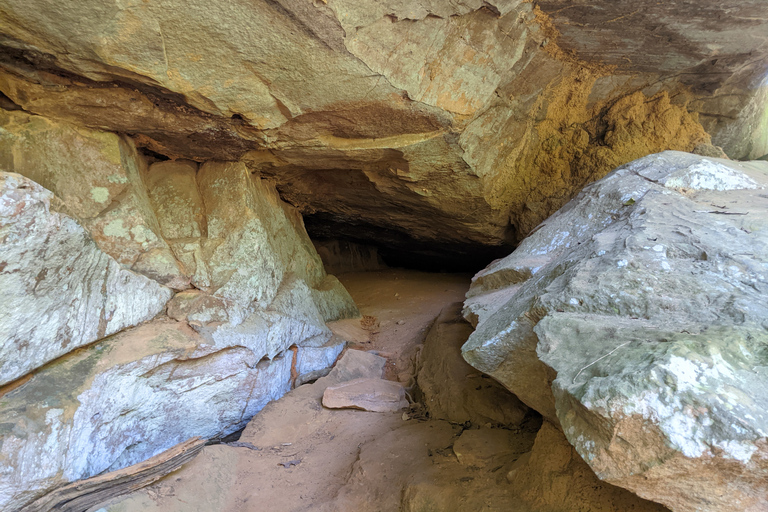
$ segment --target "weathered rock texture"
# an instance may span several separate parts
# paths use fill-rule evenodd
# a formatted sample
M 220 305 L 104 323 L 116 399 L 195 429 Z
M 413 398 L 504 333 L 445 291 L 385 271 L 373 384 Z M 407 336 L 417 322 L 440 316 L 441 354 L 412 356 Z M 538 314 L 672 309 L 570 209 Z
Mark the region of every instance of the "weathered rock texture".
M 325 322 L 360 315 L 352 299 L 335 276 L 327 275 L 295 209 L 281 201 L 274 187 L 250 173 L 242 162 L 208 162 L 202 166 L 186 161 L 148 164 L 129 139 L 11 111 L 0 115 L 1 163 L 49 185 L 60 197 L 20 174 L 0 172 L 0 384 L 0 440 L 0 510 L 14 510 L 61 484 L 137 463 L 191 436 L 216 437 L 238 430 L 269 401 L 284 395 L 300 377 L 331 367 L 345 343 L 331 332 Z M 150 319 L 164 311 L 174 320 L 162 319 L 93 345 L 99 339 Z M 176 294 L 160 282 L 178 288 L 196 287 Z
M 527 407 L 495 380 L 475 370 L 464 361 L 461 355 L 461 348 L 473 331 L 472 326 L 461 317 L 461 303 L 455 303 L 443 309 L 429 330 L 420 352 L 417 380 L 419 389 L 423 395 L 423 400 L 431 418 L 445 420 L 455 423 L 464 424 L 468 422 L 476 426 L 487 425 L 515 427 L 522 423 L 529 411 Z
M 130 140 L 115 134 L 80 128 L 68 123 L 56 122 L 21 112 L 0 111 L 0 168 L 21 174 L 35 181 L 54 193 L 60 208 L 80 221 L 86 228 L 101 250 L 123 265 L 177 289 L 187 288 L 189 282 L 162 236 L 141 177 L 147 167 Z
M 689 5 L 617 2 L 563 6 L 560 0 L 533 3 L 516 0 L 446 2 L 260 0 L 227 2 L 163 0 L 121 3 L 81 0 L 60 5 L 47 0 L 7 0 L 0 8 L 0 88 L 6 106 L 99 129 L 128 134 L 140 146 L 167 156 L 198 161 L 245 159 L 250 170 L 274 179 L 283 197 L 307 214 L 310 231 L 328 238 L 340 237 L 402 249 L 432 258 L 479 255 L 477 246 L 510 247 L 584 186 L 619 165 L 649 153 L 669 149 L 690 150 L 710 140 L 705 128 L 732 157 L 757 157 L 768 152 L 765 112 L 766 25 L 760 0 L 740 0 L 729 7 L 710 0 Z
M 509 459 L 518 457 L 531 449 L 526 436 L 520 435 L 520 432 L 501 428 L 465 429 L 454 443 L 453 450 L 459 463 L 466 466 L 480 468 L 491 464 L 506 463 Z
M 150 165 L 138 154 L 132 141 L 118 135 L 77 127 L 67 122 L 56 122 L 21 112 L 0 111 L 0 166 L 35 180 L 56 194 L 58 207 L 75 217 L 85 226 L 100 248 L 124 266 L 179 290 L 192 286 L 213 294 L 225 301 L 245 307 L 256 299 L 262 308 L 272 301 L 284 276 L 295 274 L 313 289 L 312 294 L 325 314 L 333 319 L 355 311 L 348 304 L 330 304 L 328 290 L 339 290 L 338 282 L 325 274 L 322 263 L 304 230 L 302 219 L 295 210 L 281 201 L 273 186 L 251 176 L 242 163 L 210 162 L 200 167 L 192 161 L 165 161 Z
M 0 386 L 20 377 L 65 353 L 131 326 L 150 319 L 162 311 L 172 294 L 171 290 L 145 277 L 126 270 L 99 249 L 80 225 L 69 216 L 52 209 L 53 194 L 36 183 L 17 174 L 0 171 Z
M 269 327 L 291 316 L 291 325 L 282 325 L 270 336 L 283 339 L 270 350 L 271 357 L 299 340 L 313 338 L 320 346 L 331 338 L 324 322 L 357 314 L 354 304 L 334 277 L 326 275 L 322 263 L 305 232 L 300 214 L 280 200 L 274 187 L 251 175 L 242 163 L 209 162 L 201 166 L 189 161 L 161 162 L 148 165 L 130 140 L 116 135 L 77 127 L 20 112 L 0 113 L 0 165 L 31 178 L 50 188 L 57 196 L 56 205 L 77 218 L 87 229 L 100 248 L 124 266 L 177 289 L 196 288 L 190 295 L 199 298 L 190 312 L 197 327 L 217 324 L 206 331 L 212 338 L 229 338 L 222 343 L 244 342 L 237 333 L 225 332 L 250 321 L 249 333 L 266 338 Z M 282 337 L 286 329 L 293 331 L 289 337 Z M 174 300 L 188 302 L 189 295 Z
M 626 490 L 600 481 L 565 438 L 561 430 L 545 421 L 536 437 L 532 450 L 521 457 L 509 468 L 506 476 L 512 490 L 530 509 L 545 512 L 572 511 L 609 512 L 642 511 L 647 512 L 668 512 L 665 507 L 639 498 Z
M 292 353 L 261 361 L 250 349 L 235 347 L 220 350 L 210 345 L 189 327 L 176 322 L 159 320 L 104 340 L 86 350 L 73 353 L 48 366 L 17 388 L 4 391 L 0 404 L 0 510 L 12 511 L 58 485 L 135 464 L 193 436 L 209 438 L 228 434 L 244 427 L 251 417 L 269 402 L 282 396 L 291 386 Z
M 739 163 L 668 151 L 630 163 L 587 189 L 547 221 L 510 256 L 494 263 L 475 277 L 466 312 L 478 325 L 462 351 L 472 365 L 494 376 L 524 402 L 561 427 L 569 441 L 600 478 L 678 511 L 765 510 L 768 475 L 768 420 L 765 395 L 768 304 L 768 236 L 764 227 L 768 213 L 768 166 L 765 162 Z
M 358 314 L 339 281 L 326 274 L 302 222 L 317 236 L 385 246 L 417 255 L 429 265 L 503 255 L 584 186 L 619 165 L 667 148 L 719 155 L 716 144 L 734 159 L 768 154 L 767 20 L 761 0 L 659 4 L 649 0 L 600 3 L 506 0 L 448 2 L 257 0 L 153 0 L 99 1 L 4 0 L 0 12 L 0 166 L 38 181 L 58 197 L 55 208 L 81 223 L 101 251 L 89 252 L 113 273 L 162 291 L 180 291 L 168 305 L 168 315 L 195 330 L 193 346 L 249 358 L 248 369 L 264 358 L 292 365 L 291 382 L 332 360 L 339 351 L 325 322 Z M 470 357 L 552 421 L 561 424 L 572 442 L 601 477 L 677 507 L 683 493 L 704 500 L 720 490 L 747 508 L 748 472 L 761 475 L 760 414 L 738 436 L 725 426 L 733 414 L 708 404 L 700 415 L 704 439 L 692 449 L 677 442 L 678 410 L 670 405 L 671 428 L 660 410 L 625 413 L 652 420 L 669 453 L 623 451 L 617 456 L 590 414 L 602 406 L 603 426 L 623 421 L 581 381 L 615 359 L 600 359 L 611 342 L 601 330 L 582 348 L 583 361 L 558 357 L 562 335 L 579 324 L 568 315 L 623 316 L 627 332 L 662 333 L 671 348 L 697 344 L 670 336 L 679 328 L 704 337 L 695 322 L 759 343 L 764 315 L 760 223 L 726 210 L 720 196 L 697 191 L 722 164 L 703 164 L 702 172 L 682 165 L 677 186 L 695 190 L 689 198 L 663 186 L 661 176 L 633 174 L 627 191 L 590 199 L 605 206 L 574 236 L 571 228 L 544 228 L 533 237 L 541 246 L 497 264 L 477 279 L 468 315 L 478 326 Z M 659 481 L 697 472 L 705 457 L 735 485 L 726 491 L 704 479 L 707 489 L 654 488 Z M 127 314 L 102 318 L 95 334 L 77 338 L 84 343 L 150 317 L 155 303 L 140 293 Z M 40 361 L 13 361 L 15 377 L 70 349 L 59 330 L 74 328 L 52 309 L 45 322 L 59 322 Z M 105 464 L 66 462 L 25 481 L 53 483 Z M 633 374 L 635 387 L 624 389 L 626 403 L 641 403 L 651 375 L 628 364 L 608 375 Z M 647 229 L 633 223 L 652 205 L 669 214 Z M 651 268 L 634 288 L 622 277 L 634 260 Z M 90 269 L 49 284 L 89 283 L 99 275 Z M 671 349 L 652 353 L 661 367 L 680 355 Z M 564 421 L 565 403 L 582 403 L 584 413 Z M 13 298 L 13 313 L 43 296 Z M 553 255 L 568 243 L 573 258 L 562 264 Z M 581 290 L 596 289 L 594 304 L 579 303 Z M 125 300 L 113 307 L 107 302 L 87 312 L 118 312 Z M 746 351 L 742 365 L 758 364 L 761 353 Z M 42 376 L 38 375 L 11 392 L 21 396 Z M 687 221 L 689 234 L 674 232 L 677 216 Z M 269 393 L 285 385 L 280 378 L 258 390 Z M 583 255 L 601 245 L 608 252 L 592 259 Z M 513 358 L 497 345 L 520 344 Z M 41 263 L 14 259 L 31 273 Z M 648 243 L 655 229 L 671 241 Z M 17 201 L 11 205 L 15 216 L 31 205 Z M 729 229 L 734 242 L 712 235 Z M 585 265 L 600 263 L 598 280 Z M 28 313 L 51 309 L 35 301 Z M 45 284 L 47 265 L 33 277 Z M 580 445 L 570 428 L 585 432 Z M 92 447 L 116 438 L 90 439 Z M 211 430 L 230 429 L 229 419 Z M 91 457 L 83 450 L 65 457 Z
M 335 277 L 326 275 L 319 257 L 304 230 L 301 218 L 295 209 L 283 203 L 274 188 L 250 174 L 242 163 L 207 162 L 194 174 L 190 163 L 154 164 L 149 168 L 149 177 L 156 185 L 150 196 L 158 208 L 160 225 L 178 259 L 190 274 L 192 283 L 198 290 L 183 293 L 174 298 L 171 314 L 178 319 L 185 319 L 217 346 L 245 346 L 262 356 L 273 357 L 293 344 L 321 346 L 333 336 L 324 322 L 358 315 L 354 303 Z M 185 203 L 180 209 L 168 207 L 177 199 Z M 201 205 L 205 207 L 205 215 L 200 215 Z M 186 179 L 177 177 L 178 173 L 186 175 Z
M 757 158 L 768 152 L 768 135 L 765 117 L 767 88 L 765 80 L 768 64 L 765 59 L 768 42 L 763 36 L 768 30 L 765 5 L 759 0 L 748 0 L 730 3 L 727 7 L 715 2 L 682 3 L 678 2 L 659 3 L 652 0 L 597 2 L 573 4 L 565 0 L 544 0 L 539 3 L 540 8 L 551 15 L 553 25 L 560 31 L 559 46 L 589 60 L 596 60 L 615 67 L 613 74 L 631 76 L 638 71 L 658 74 L 668 81 L 678 80 L 700 96 L 692 105 L 706 129 L 716 136 L 718 143 L 729 148 L 729 155 L 740 158 Z M 745 45 L 742 37 L 757 37 L 753 45 Z

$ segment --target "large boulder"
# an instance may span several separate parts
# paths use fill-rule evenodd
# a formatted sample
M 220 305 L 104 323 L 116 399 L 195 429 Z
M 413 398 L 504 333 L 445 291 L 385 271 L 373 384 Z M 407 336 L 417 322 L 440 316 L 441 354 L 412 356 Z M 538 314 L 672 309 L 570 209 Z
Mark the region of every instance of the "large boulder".
M 290 351 L 266 360 L 244 347 L 215 348 L 184 324 L 167 320 L 158 320 L 105 339 L 85 350 L 69 354 L 36 373 L 18 386 L 3 391 L 0 403 L 0 511 L 11 512 L 62 484 L 135 464 L 193 436 L 208 438 L 222 436 L 243 428 L 253 416 L 270 401 L 278 398 L 291 389 L 294 357 Z M 338 343 L 324 349 L 324 359 L 315 348 L 311 358 L 302 357 L 302 348 L 297 354 L 304 360 L 304 372 L 323 369 L 337 357 L 343 345 Z
M 60 198 L 31 180 L 14 173 L 0 173 L 0 371 L 0 442 L 0 510 L 13 510 L 61 484 L 137 463 L 192 436 L 221 437 L 241 428 L 269 401 L 280 397 L 298 381 L 332 366 L 345 344 L 326 325 L 327 321 L 360 315 L 351 297 L 335 277 L 327 275 L 296 210 L 282 201 L 273 186 L 251 174 L 242 163 L 209 162 L 199 168 L 194 162 L 165 162 L 151 166 L 134 150 L 127 161 L 138 165 L 137 181 L 122 182 L 119 173 L 130 166 L 109 151 L 133 146 L 115 135 L 61 126 L 28 116 L 26 121 L 42 126 L 44 136 L 35 131 L 28 144 L 17 140 L 20 128 L 0 133 L 12 141 L 4 157 L 16 167 L 45 181 L 65 196 Z M 116 247 L 100 239 L 98 225 L 79 210 L 85 228 L 66 212 L 90 205 L 98 218 L 121 211 L 121 200 L 143 196 L 145 219 L 154 219 L 157 239 L 194 289 L 175 294 L 159 282 L 164 277 L 143 267 L 145 276 L 126 269 L 104 252 Z M 66 162 L 62 178 L 47 159 L 34 159 L 36 145 L 60 159 L 69 140 L 85 149 Z M 162 319 L 97 343 L 91 343 L 165 312 L 174 320 Z M 159 248 L 135 246 L 139 256 L 133 268 Z M 111 202 L 105 211 L 87 201 L 94 197 Z M 121 185 L 93 194 L 93 183 Z
M 162 311 L 172 295 L 171 290 L 148 278 L 124 269 L 113 259 L 99 249 L 82 226 L 71 217 L 52 208 L 53 194 L 36 183 L 17 174 L 0 172 L 0 385 L 10 382 L 70 351 L 131 326 L 150 319 Z
M 768 423 L 766 386 L 768 373 L 768 233 L 764 228 L 768 215 L 768 163 L 726 161 L 670 151 L 631 162 L 589 187 L 545 223 L 512 254 L 476 275 L 466 303 L 466 315 L 478 325 L 462 351 L 467 362 L 495 377 L 522 400 L 561 428 L 570 442 L 601 479 L 679 511 L 764 510 L 768 505 Z

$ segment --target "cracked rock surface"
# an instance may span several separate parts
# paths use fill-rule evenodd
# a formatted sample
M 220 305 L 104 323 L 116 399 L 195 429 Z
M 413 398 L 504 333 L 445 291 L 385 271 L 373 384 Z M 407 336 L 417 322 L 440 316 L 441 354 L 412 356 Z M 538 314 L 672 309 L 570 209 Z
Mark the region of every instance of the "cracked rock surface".
M 245 161 L 250 171 L 274 180 L 281 196 L 307 216 L 307 227 L 315 237 L 335 237 L 413 252 L 423 258 L 471 258 L 482 245 L 490 258 L 501 256 L 583 187 L 619 165 L 653 152 L 671 149 L 688 151 L 710 142 L 723 146 L 732 158 L 759 157 L 768 152 L 768 128 L 764 116 L 768 88 L 763 83 L 767 53 L 763 9 L 758 0 L 741 0 L 728 8 L 711 0 L 683 6 L 612 2 L 608 5 L 566 5 L 554 0 L 537 4 L 515 0 L 443 2 L 262 0 L 225 2 L 164 0 L 117 2 L 82 0 L 61 5 L 45 0 L 9 0 L 0 7 L 0 87 L 6 107 L 127 135 L 139 146 L 172 159 Z
M 496 378 L 528 405 L 562 428 L 568 440 L 601 479 L 679 511 L 710 510 L 764 510 L 768 469 L 766 399 L 765 393 L 768 302 L 768 239 L 766 233 L 768 166 L 763 162 L 733 162 L 669 151 L 632 162 L 589 187 L 545 223 L 512 254 L 476 274 L 465 305 L 466 315 L 478 325 L 462 351 L 467 362 Z

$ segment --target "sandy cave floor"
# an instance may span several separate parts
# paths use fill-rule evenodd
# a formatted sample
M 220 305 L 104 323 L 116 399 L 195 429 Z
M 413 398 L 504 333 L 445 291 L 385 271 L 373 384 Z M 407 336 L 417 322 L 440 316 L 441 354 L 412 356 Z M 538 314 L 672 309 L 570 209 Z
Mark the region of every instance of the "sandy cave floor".
M 102 512 L 162 511 L 167 512 L 261 511 L 408 511 L 455 510 L 524 512 L 528 510 L 509 489 L 504 470 L 531 446 L 535 431 L 517 432 L 517 450 L 486 458 L 465 453 L 462 464 L 452 448 L 465 427 L 440 420 L 409 419 L 401 413 L 376 413 L 353 410 L 330 410 L 321 406 L 321 397 L 326 386 L 321 379 L 312 384 L 303 385 L 269 405 L 250 422 L 235 446 L 226 444 L 208 445 L 196 459 L 149 487 L 90 509 Z M 469 284 L 469 275 L 431 274 L 395 269 L 338 276 L 361 308 L 367 330 L 354 323 L 336 326 L 352 341 L 348 350 L 372 351 L 388 359 L 384 378 L 409 382 L 416 346 L 423 341 L 427 329 L 445 306 L 462 300 Z M 479 451 L 489 447 L 481 434 Z

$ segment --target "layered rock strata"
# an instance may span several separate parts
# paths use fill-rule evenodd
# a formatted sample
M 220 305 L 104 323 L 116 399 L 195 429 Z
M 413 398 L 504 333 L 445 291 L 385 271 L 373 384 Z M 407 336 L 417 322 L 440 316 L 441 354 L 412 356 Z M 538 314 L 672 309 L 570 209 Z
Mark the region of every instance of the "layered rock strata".
M 766 355 L 768 306 L 768 239 L 766 233 L 768 166 L 764 162 L 742 163 L 668 151 L 632 162 L 589 187 L 545 223 L 512 254 L 476 274 L 466 302 L 466 314 L 478 327 L 463 348 L 464 357 L 475 367 L 495 377 L 524 402 L 561 427 L 567 439 L 601 479 L 678 511 L 763 510 L 766 504 L 768 418 L 765 414 Z
M 649 153 L 670 149 L 689 151 L 712 138 L 733 158 L 758 157 L 768 152 L 768 127 L 765 123 L 766 24 L 762 17 L 734 15 L 760 11 L 759 0 L 741 0 L 728 8 L 709 0 L 694 7 L 615 2 L 608 6 L 566 6 L 558 0 L 535 3 L 514 0 L 409 3 L 338 0 L 310 3 L 295 0 L 232 2 L 157 0 L 122 4 L 83 0 L 60 7 L 47 0 L 9 0 L 0 7 L 0 89 L 5 107 L 129 135 L 137 145 L 173 159 L 245 161 L 251 170 L 275 180 L 282 196 L 308 216 L 314 235 L 393 247 L 432 259 L 470 257 L 485 245 L 490 257 L 516 243 L 584 186 L 622 164 Z
M 240 345 L 221 349 L 212 346 L 186 325 L 169 320 L 158 320 L 108 338 L 87 349 L 70 354 L 39 371 L 26 383 L 4 393 L 0 401 L 0 510 L 13 511 L 59 485 L 138 463 L 193 436 L 214 438 L 242 429 L 259 410 L 291 389 L 293 353 L 287 351 L 271 359 L 261 359 L 252 351 Z M 315 357 L 315 365 L 304 363 L 304 371 L 312 371 L 327 367 L 328 361 Z M 343 347 L 341 342 L 324 350 L 332 363 Z
M 243 162 L 153 162 L 141 156 L 130 139 L 16 112 L 0 114 L 0 164 L 17 172 L 0 173 L 0 387 L 0 510 L 15 510 L 58 485 L 135 464 L 193 436 L 221 437 L 239 429 L 269 401 L 280 397 L 305 375 L 313 375 L 333 365 L 345 342 L 333 334 L 325 322 L 360 315 L 342 284 L 326 272 L 304 229 L 300 213 L 280 200 L 275 188 L 249 172 Z M 125 330 L 159 316 L 148 324 Z M 52 191 L 31 180 L 44 182 Z
M 52 193 L 19 174 L 0 172 L 0 387 L 64 354 L 128 327 L 150 319 L 162 311 L 172 295 L 171 290 L 145 277 L 126 270 L 99 249 L 82 227 L 72 217 L 51 210 Z

